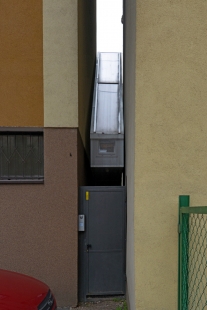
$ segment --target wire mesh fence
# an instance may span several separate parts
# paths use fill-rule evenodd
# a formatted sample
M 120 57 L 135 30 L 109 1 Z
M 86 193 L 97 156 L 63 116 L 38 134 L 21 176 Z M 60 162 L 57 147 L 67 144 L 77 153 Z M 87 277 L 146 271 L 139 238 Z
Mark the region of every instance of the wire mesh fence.
M 207 207 L 192 207 L 190 208 L 185 208 L 185 213 L 180 212 L 180 221 L 182 225 L 180 251 L 181 258 L 180 261 L 180 295 L 181 301 L 179 310 L 207 310 L 207 213 Z

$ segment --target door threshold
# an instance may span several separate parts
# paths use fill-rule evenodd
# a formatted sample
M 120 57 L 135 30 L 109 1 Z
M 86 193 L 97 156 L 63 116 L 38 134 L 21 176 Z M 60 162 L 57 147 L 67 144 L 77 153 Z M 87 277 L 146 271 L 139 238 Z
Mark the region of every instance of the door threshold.
M 125 294 L 118 294 L 113 295 L 87 295 L 86 297 L 86 301 L 92 302 L 101 301 L 113 300 L 120 301 L 126 298 Z

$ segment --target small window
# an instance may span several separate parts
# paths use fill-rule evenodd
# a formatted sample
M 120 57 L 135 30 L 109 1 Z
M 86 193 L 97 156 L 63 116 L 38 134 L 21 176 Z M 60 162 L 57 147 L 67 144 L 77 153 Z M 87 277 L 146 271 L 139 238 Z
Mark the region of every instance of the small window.
M 44 175 L 44 158 L 43 154 L 44 150 L 43 145 L 43 132 L 0 132 L 0 181 L 13 181 L 17 180 L 28 181 L 34 181 L 36 180 L 43 181 Z
M 101 141 L 99 144 L 99 153 L 114 153 L 115 143 L 116 142 L 105 141 Z

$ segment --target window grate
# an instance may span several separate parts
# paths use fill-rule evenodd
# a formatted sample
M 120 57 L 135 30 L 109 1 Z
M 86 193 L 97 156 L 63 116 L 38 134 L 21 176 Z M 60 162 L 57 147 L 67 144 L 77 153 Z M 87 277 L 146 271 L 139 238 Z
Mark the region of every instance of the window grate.
M 41 132 L 30 133 L 26 132 L 11 132 L 7 133 L 3 132 L 0 135 L 0 180 L 26 180 L 24 179 L 32 180 L 43 180 L 44 176 L 44 156 L 43 133 Z

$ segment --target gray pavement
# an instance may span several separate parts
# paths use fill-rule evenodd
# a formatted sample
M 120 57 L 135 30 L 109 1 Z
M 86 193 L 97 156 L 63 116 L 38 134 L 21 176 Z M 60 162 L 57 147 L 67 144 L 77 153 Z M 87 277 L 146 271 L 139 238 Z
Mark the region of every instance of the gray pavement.
M 59 307 L 56 309 L 61 310 L 119 310 L 123 309 L 123 310 L 127 309 L 124 306 L 124 300 L 106 300 L 104 301 L 88 302 L 79 304 L 78 307 Z

